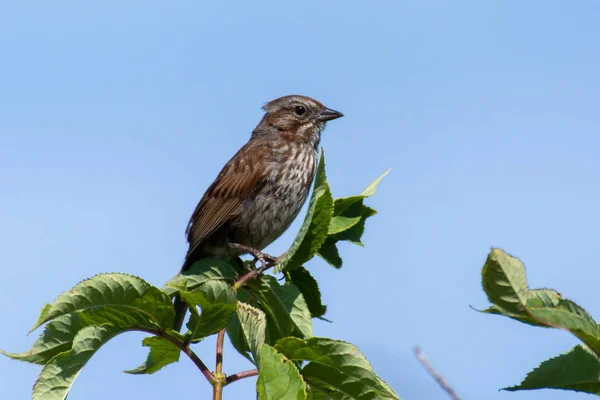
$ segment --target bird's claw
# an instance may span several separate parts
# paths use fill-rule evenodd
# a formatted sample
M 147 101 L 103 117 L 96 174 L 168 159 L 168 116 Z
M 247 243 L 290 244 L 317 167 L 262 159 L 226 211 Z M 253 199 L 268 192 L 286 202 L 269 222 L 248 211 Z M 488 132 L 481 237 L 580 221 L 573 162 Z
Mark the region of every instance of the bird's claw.
M 276 263 L 279 258 L 268 254 L 256 249 L 243 245 L 235 243 L 229 243 L 230 247 L 243 251 L 245 253 L 253 255 L 255 259 L 250 265 L 255 265 L 257 260 L 261 262 L 262 266 L 267 266 L 267 260 L 270 265 Z

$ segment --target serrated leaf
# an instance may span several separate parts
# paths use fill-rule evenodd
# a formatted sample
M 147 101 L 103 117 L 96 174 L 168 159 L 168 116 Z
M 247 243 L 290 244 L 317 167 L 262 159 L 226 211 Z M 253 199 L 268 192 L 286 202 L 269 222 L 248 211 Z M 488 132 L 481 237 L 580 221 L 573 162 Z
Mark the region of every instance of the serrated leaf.
M 561 297 L 559 293 L 551 289 L 535 289 L 533 290 L 529 290 L 526 294 L 526 299 L 527 309 L 532 309 L 546 307 L 556 307 Z M 503 315 L 508 317 L 533 326 L 548 327 L 548 326 L 541 323 L 528 313 L 512 313 L 507 310 L 503 309 L 499 306 L 495 304 L 482 312 L 492 314 Z
M 206 258 L 194 263 L 189 269 L 173 278 L 162 290 L 173 296 L 179 290 L 192 291 L 209 281 L 215 281 L 217 280 L 233 282 L 237 278 L 237 274 L 233 266 L 228 262 L 220 259 Z
M 106 322 L 116 326 L 136 326 L 154 328 L 158 326 L 165 329 L 172 327 L 174 316 L 174 310 L 170 298 L 165 294 L 139 277 L 118 273 L 111 274 L 101 274 L 80 283 L 69 291 L 64 293 L 53 303 L 44 307 L 32 331 L 47 322 L 64 315 L 79 311 L 86 311 L 86 318 L 98 325 Z
M 328 245 L 324 244 L 319 250 L 317 254 L 329 264 L 334 267 L 339 269 L 343 266 L 343 261 L 340 255 L 336 244 L 334 243 Z
M 361 219 L 361 214 L 357 215 L 358 216 L 348 217 L 339 215 L 332 218 L 328 231 L 328 235 L 339 233 L 348 229 L 357 224 Z
M 482 271 L 482 279 L 483 287 L 488 297 L 489 301 L 514 314 L 519 315 L 526 313 L 524 306 L 526 302 L 527 298 L 528 285 L 524 267 L 521 261 L 500 249 L 494 248 L 490 253 Z
M 301 267 L 288 273 L 288 281 L 296 285 L 304 297 L 312 317 L 321 317 L 326 313 L 327 307 L 322 302 L 320 289 L 316 280 L 305 268 Z
M 259 400 L 306 400 L 307 396 L 307 387 L 298 370 L 294 364 L 276 351 L 273 347 L 263 343 L 261 350 L 261 364 L 257 386 L 258 396 Z
M 597 323 L 594 320 L 584 309 L 572 301 L 565 299 L 560 299 L 556 307 L 544 307 L 532 309 L 528 309 L 529 313 L 538 321 L 550 327 L 560 328 L 568 330 L 589 346 L 596 354 L 600 355 L 600 330 Z
M 249 347 L 246 341 L 237 313 L 235 313 L 227 327 L 226 331 L 232 345 L 236 350 L 240 354 L 254 364 L 254 360 Z M 238 305 L 239 308 L 239 302 Z
M 285 270 L 291 270 L 301 266 L 315 255 L 327 237 L 329 227 L 333 211 L 333 199 L 329 185 L 326 180 L 324 151 L 322 151 L 320 160 L 315 179 L 314 187 L 305 219 L 301 228 L 292 245 L 288 250 L 285 255 L 275 268 L 276 273 Z
M 288 284 L 281 286 L 276 283 L 277 286 L 272 286 L 274 291 L 282 302 L 296 327 L 303 336 L 304 337 L 312 337 L 314 334 L 314 330 L 311 315 L 304 297 L 298 288 L 293 284 Z
M 364 246 L 361 240 L 364 232 L 367 219 L 377 214 L 376 210 L 370 207 L 361 204 L 361 217 L 358 223 L 354 224 L 351 228 L 341 232 L 329 235 L 323 245 L 323 247 L 332 246 L 330 245 L 334 244 L 339 241 L 348 241 L 352 243 L 360 246 Z
M 279 339 L 290 335 L 293 333 L 295 326 L 294 322 L 288 311 L 286 306 L 275 290 L 280 285 L 274 277 L 265 275 L 259 278 L 248 281 L 245 288 L 251 295 L 256 297 L 259 302 L 254 304 L 265 312 L 267 319 L 267 343 L 272 344 Z
M 79 313 L 74 313 L 61 316 L 53 320 L 46 325 L 43 332 L 31 348 L 31 349 L 22 353 L 10 353 L 0 350 L 0 353 L 5 355 L 11 358 L 32 363 L 44 365 L 58 354 L 70 350 L 75 336 L 79 330 L 90 325 L 81 319 Z
M 123 371 L 130 374 L 152 374 L 158 371 L 164 367 L 179 360 L 181 350 L 176 345 L 164 338 L 156 336 L 148 337 L 143 340 L 143 345 L 150 348 L 150 351 L 146 361 L 136 369 Z
M 236 314 L 245 342 L 253 357 L 253 361 L 258 367 L 260 364 L 260 349 L 265 341 L 266 323 L 266 317 L 264 312 L 244 302 L 238 301 L 237 306 Z
M 388 175 L 391 170 L 391 168 L 390 168 L 386 171 L 368 186 L 360 195 L 360 196 L 365 197 L 364 198 L 373 196 L 376 192 L 376 190 L 379 184 L 384 177 Z
M 361 220 L 369 217 L 365 215 L 365 210 L 363 207 L 363 200 L 375 194 L 377 186 L 385 176 L 389 173 L 391 169 L 389 169 L 372 183 L 359 195 L 335 199 L 333 217 L 329 229 L 329 235 L 331 235 L 345 231 L 358 224 Z M 360 242 L 360 235 L 359 237 L 357 242 Z M 363 222 L 363 231 L 364 229 L 364 220 Z
M 357 347 L 346 342 L 324 338 L 313 337 L 308 339 L 290 338 L 281 339 L 275 346 L 276 350 L 290 360 L 297 361 L 310 361 L 301 371 L 306 382 L 312 387 L 329 391 L 332 397 L 338 399 L 399 399 L 398 395 L 379 377 L 375 373 L 371 365 Z
M 187 325 L 193 342 L 216 333 L 227 326 L 236 310 L 236 300 L 235 295 L 230 285 L 224 281 L 209 281 L 192 292 L 180 292 L 181 298 L 191 306 L 192 315 Z M 196 306 L 201 308 L 201 312 L 198 313 Z
M 50 361 L 44 368 L 34 386 L 33 395 L 33 400 L 63 400 L 67 398 L 68 393 L 80 371 L 100 347 L 112 338 L 123 331 L 123 329 L 106 325 L 107 326 L 88 326 L 79 331 L 73 342 L 73 349 L 59 354 Z
M 503 389 L 509 391 L 513 391 L 535 389 L 560 389 L 577 391 L 600 395 L 600 360 L 588 349 L 584 346 L 578 345 L 566 353 L 543 362 L 540 366 L 536 368 L 528 374 L 521 384 Z
M 557 292 L 547 289 L 537 290 L 529 290 L 524 267 L 521 261 L 499 249 L 492 249 L 487 261 L 483 268 L 483 286 L 488 298 L 495 305 L 485 311 L 494 314 L 501 314 L 528 324 L 568 330 L 586 344 L 595 354 L 600 355 L 600 330 L 596 322 L 582 307 L 571 301 L 563 298 Z

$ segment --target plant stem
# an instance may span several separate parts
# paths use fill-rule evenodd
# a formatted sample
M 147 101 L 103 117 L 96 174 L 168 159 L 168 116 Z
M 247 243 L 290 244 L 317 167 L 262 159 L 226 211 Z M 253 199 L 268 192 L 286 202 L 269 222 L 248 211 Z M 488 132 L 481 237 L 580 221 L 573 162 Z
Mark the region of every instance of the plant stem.
M 247 378 L 248 377 L 257 376 L 259 372 L 258 371 L 257 369 L 253 369 L 251 370 L 243 371 L 227 377 L 226 380 L 226 385 L 227 385 L 241 379 Z
M 213 400 L 222 400 L 222 396 L 223 388 L 226 382 L 225 374 L 224 376 L 223 371 L 223 352 L 225 333 L 225 329 L 223 329 L 218 332 L 217 341 L 216 360 L 215 380 L 213 388 Z

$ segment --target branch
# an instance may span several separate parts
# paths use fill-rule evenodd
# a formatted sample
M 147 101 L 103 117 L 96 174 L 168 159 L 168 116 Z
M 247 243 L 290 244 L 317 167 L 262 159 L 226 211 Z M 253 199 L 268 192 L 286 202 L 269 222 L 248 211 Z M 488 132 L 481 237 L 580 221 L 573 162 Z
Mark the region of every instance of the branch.
M 210 384 L 214 383 L 215 377 L 212 373 L 199 357 L 192 351 L 190 347 L 176 338 L 165 333 L 161 331 L 150 329 L 142 328 L 140 327 L 135 329 L 141 331 L 148 333 L 158 336 L 165 339 L 169 341 L 175 345 L 185 354 L 189 357 L 192 361 L 201 371 Z
M 282 255 L 276 258 L 267 254 L 261 253 L 261 257 L 255 256 L 256 260 L 260 260 L 263 265 L 259 268 L 251 271 L 242 276 L 237 280 L 233 286 L 233 289 L 236 291 L 245 285 L 247 281 L 263 273 L 267 270 L 277 265 L 277 261 L 282 258 L 285 253 L 285 251 Z M 265 256 L 269 258 L 269 262 L 264 261 Z
M 215 381 L 213 388 L 213 400 L 222 400 L 222 396 L 223 388 L 226 383 L 225 377 L 223 373 L 223 349 L 224 345 L 225 329 L 223 329 L 218 332 L 216 348 L 216 360 Z
M 225 329 L 223 329 L 218 332 L 217 342 L 216 359 L 216 371 L 217 375 L 222 373 L 223 361 L 223 349 L 224 345 Z
M 257 376 L 259 372 L 258 371 L 257 369 L 255 369 L 251 370 L 243 371 L 227 377 L 226 380 L 226 384 L 229 384 L 241 379 L 247 378 L 248 377 Z
M 267 263 L 269 264 L 265 264 L 259 268 L 251 271 L 239 278 L 235 283 L 233 287 L 234 290 L 237 290 L 245 285 L 247 281 L 261 274 L 267 270 L 268 269 L 276 265 L 275 263 Z
M 428 360 L 425 356 L 421 349 L 417 345 L 413 350 L 416 356 L 422 365 L 437 382 L 448 395 L 454 400 L 461 400 L 460 398 L 445 379 L 436 371 Z

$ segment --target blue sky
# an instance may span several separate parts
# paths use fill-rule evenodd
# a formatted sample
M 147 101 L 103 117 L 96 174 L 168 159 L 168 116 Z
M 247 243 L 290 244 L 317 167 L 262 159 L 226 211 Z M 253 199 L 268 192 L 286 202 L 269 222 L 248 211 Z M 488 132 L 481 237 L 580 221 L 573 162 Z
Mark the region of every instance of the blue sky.
M 481 267 L 491 246 L 501 247 L 526 261 L 531 287 L 553 287 L 600 319 L 598 292 L 599 163 L 600 3 L 592 1 L 428 1 L 176 2 L 107 0 L 102 2 L 3 2 L 0 6 L 0 240 L 0 349 L 23 352 L 35 339 L 26 335 L 42 306 L 83 279 L 102 272 L 129 272 L 160 286 L 177 272 L 186 249 L 183 231 L 195 205 L 220 168 L 247 139 L 261 116 L 262 103 L 290 93 L 309 95 L 346 114 L 330 124 L 322 140 L 327 153 L 329 179 L 336 197 L 357 193 L 389 167 L 394 168 L 370 203 L 381 213 L 371 220 L 364 238 L 366 248 L 343 245 L 344 268 L 338 272 L 317 259 L 308 266 L 320 280 L 332 323 L 316 322 L 316 333 L 358 344 L 379 372 L 405 400 L 447 398 L 412 355 L 411 346 L 418 345 L 464 399 L 583 399 L 591 396 L 557 391 L 510 393 L 497 390 L 517 383 L 540 362 L 571 348 L 578 340 L 564 332 L 532 328 L 507 319 L 479 314 L 471 309 L 489 305 L 481 288 Z M 145 358 L 141 334 L 124 334 L 105 346 L 82 371 L 69 399 L 104 399 L 210 397 L 209 385 L 187 358 L 152 376 L 130 376 L 120 371 L 138 366 Z M 0 357 L 0 385 L 5 399 L 28 399 L 40 368 Z M 225 399 L 254 399 L 252 378 L 225 388 Z M 225 371 L 231 373 L 251 367 L 226 346 Z M 289 245 L 298 227 L 298 221 L 268 251 L 278 254 Z M 214 340 L 206 340 L 197 351 L 213 367 Z

